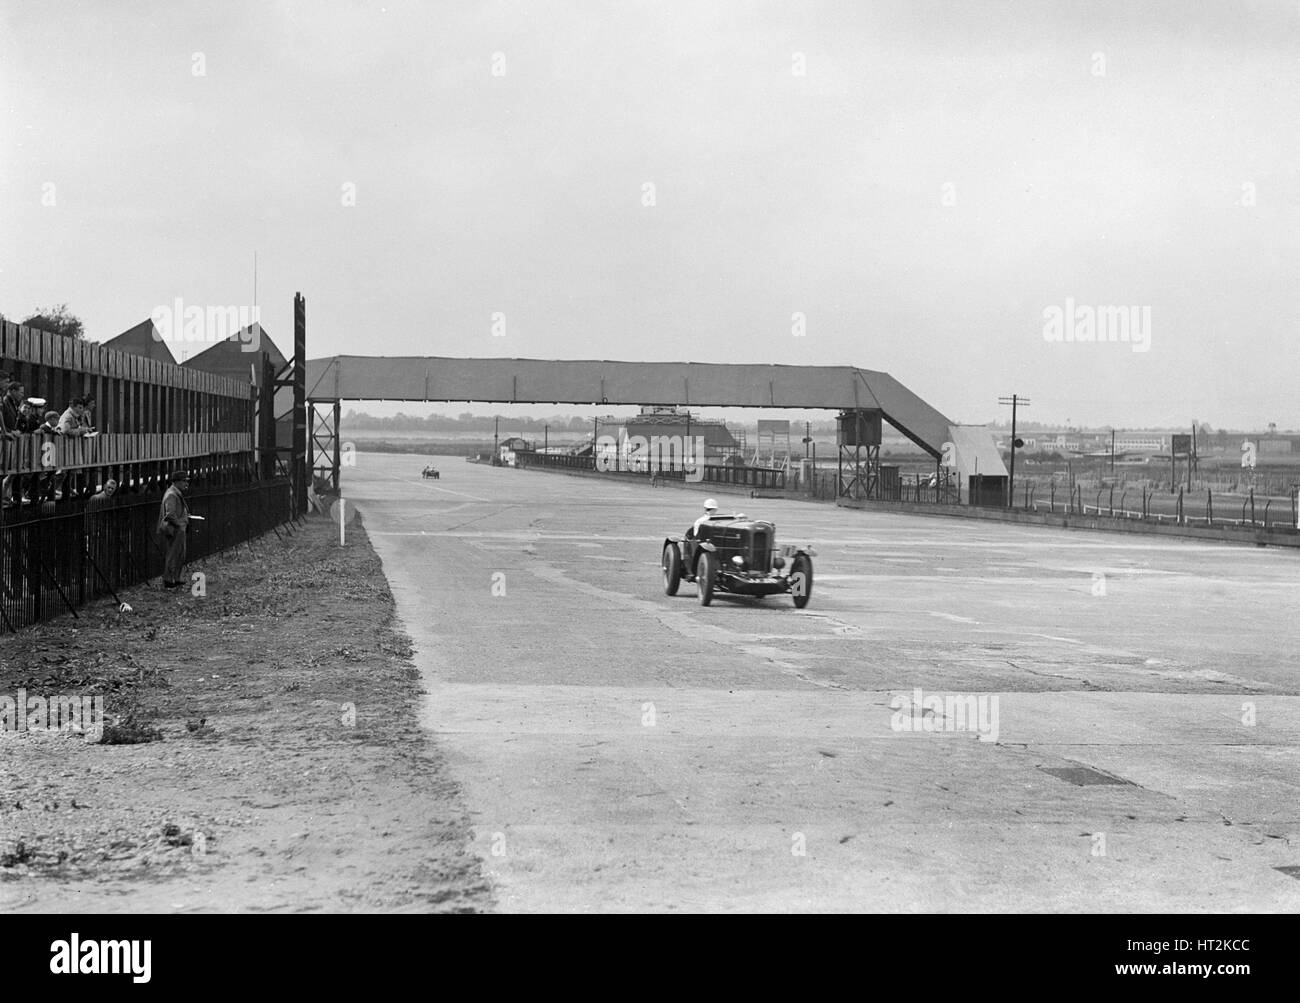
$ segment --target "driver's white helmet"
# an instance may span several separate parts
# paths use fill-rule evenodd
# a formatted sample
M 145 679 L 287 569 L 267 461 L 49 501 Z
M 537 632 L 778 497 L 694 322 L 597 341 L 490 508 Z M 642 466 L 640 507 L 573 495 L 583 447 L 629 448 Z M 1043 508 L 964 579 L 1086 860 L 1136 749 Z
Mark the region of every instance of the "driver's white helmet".
M 704 510 L 711 511 L 718 509 L 718 504 L 716 500 L 712 498 L 707 498 L 704 504 Z

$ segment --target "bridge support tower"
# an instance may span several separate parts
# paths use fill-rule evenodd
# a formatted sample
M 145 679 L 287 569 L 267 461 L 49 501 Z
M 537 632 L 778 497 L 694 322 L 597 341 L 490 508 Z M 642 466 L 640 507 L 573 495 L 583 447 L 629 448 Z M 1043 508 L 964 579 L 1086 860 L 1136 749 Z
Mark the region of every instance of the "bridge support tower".
M 880 450 L 883 413 L 881 409 L 850 409 L 841 412 L 837 418 L 838 466 L 838 496 L 860 500 L 880 497 Z

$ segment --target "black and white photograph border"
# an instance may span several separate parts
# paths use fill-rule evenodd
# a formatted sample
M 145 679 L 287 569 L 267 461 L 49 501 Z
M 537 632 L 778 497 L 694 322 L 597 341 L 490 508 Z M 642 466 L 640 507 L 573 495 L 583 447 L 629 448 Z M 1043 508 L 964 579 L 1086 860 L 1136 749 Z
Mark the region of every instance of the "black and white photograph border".
M 1300 312 L 1300 9 L 1295 2 L 559 2 L 0 3 L 0 616 L 0 915 L 497 913 L 1290 914 L 1300 910 L 1300 593 L 1300 360 L 1293 327 Z M 52 963 L 78 973 L 82 948 L 62 940 Z

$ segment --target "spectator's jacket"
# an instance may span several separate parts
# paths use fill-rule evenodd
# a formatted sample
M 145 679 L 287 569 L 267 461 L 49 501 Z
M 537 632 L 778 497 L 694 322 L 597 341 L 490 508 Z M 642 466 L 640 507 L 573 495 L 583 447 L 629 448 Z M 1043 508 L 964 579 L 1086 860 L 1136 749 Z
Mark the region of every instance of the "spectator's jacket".
M 20 422 L 19 405 L 6 393 L 0 403 L 0 412 L 3 416 L 4 432 L 21 432 Z
M 85 434 L 86 429 L 81 426 L 79 418 L 71 406 L 62 415 L 57 426 L 58 432 L 66 436 L 78 437 Z
M 173 485 L 167 489 L 162 500 L 161 511 L 157 529 L 160 534 L 170 536 L 173 529 L 178 529 L 183 532 L 187 529 L 189 517 L 188 506 L 179 488 Z
M 102 490 L 92 495 L 88 501 L 86 507 L 86 512 L 95 512 L 113 504 L 113 498 Z

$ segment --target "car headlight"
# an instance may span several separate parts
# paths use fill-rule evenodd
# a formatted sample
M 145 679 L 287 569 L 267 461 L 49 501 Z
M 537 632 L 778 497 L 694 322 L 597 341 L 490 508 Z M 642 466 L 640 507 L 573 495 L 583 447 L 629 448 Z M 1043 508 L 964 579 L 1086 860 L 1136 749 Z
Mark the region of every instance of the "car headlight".
M 773 567 L 779 570 L 784 567 L 786 562 L 784 558 L 780 556 L 776 556 L 773 560 Z
M 732 557 L 732 563 L 739 567 L 743 567 L 745 563 L 743 557 L 738 555 Z

